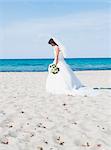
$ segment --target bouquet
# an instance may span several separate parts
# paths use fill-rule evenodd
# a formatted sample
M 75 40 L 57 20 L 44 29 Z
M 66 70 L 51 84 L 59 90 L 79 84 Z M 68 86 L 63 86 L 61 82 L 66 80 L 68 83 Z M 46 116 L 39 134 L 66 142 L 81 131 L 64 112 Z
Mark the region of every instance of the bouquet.
M 53 74 L 57 74 L 60 70 L 57 66 L 56 64 L 50 64 L 49 67 L 49 71 Z

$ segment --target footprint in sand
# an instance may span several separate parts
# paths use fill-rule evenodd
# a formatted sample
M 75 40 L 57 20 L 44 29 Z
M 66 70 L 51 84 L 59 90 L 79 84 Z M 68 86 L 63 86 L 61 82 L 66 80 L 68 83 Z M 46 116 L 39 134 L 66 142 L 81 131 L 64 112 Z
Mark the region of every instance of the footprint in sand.
M 43 147 L 39 146 L 38 145 L 37 150 L 43 150 Z
M 4 144 L 8 144 L 9 142 L 7 137 L 5 136 L 3 136 L 0 140 L 1 143 Z
M 54 142 L 55 142 L 60 145 L 64 145 L 65 142 L 64 141 L 62 137 L 61 136 L 58 136 L 54 137 Z

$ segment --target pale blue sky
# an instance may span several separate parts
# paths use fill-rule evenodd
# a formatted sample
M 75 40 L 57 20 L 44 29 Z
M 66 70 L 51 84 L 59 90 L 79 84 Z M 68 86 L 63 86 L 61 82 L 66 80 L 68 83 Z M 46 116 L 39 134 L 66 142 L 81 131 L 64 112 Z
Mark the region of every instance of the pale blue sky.
M 63 42 L 66 47 L 67 51 L 67 57 L 109 57 L 111 56 L 110 33 L 111 33 L 110 26 L 110 20 L 111 14 L 110 7 L 111 9 L 111 4 L 109 0 L 89 0 L 91 1 L 85 0 L 52 0 L 54 1 L 48 0 L 0 0 L 0 58 L 48 58 L 53 57 L 53 51 L 51 47 L 47 43 L 50 37 L 54 36 Z

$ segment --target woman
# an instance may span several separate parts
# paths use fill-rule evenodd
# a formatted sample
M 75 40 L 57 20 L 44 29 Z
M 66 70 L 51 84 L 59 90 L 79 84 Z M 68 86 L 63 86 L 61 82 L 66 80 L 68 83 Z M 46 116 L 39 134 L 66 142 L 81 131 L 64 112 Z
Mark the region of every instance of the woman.
M 55 64 L 59 69 L 58 73 L 54 74 L 50 71 L 50 66 L 48 70 L 49 70 L 48 76 L 46 82 L 46 88 L 47 92 L 54 94 L 58 94 L 71 95 L 75 96 L 76 95 L 80 95 L 84 96 L 88 95 L 92 95 L 92 90 L 91 90 L 88 88 L 86 88 L 74 74 L 74 73 L 70 67 L 66 62 L 64 59 L 64 48 L 62 48 L 62 47 L 59 43 L 55 38 L 51 38 L 48 43 L 53 47 L 54 51 L 54 57 L 55 55 L 54 59 L 53 64 Z

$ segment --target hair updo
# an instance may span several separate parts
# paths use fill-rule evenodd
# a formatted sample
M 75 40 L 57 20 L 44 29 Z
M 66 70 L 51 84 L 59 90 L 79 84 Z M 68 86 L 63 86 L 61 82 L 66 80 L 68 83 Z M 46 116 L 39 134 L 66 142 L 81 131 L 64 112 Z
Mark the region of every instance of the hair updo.
M 49 44 L 53 45 L 51 44 L 56 45 L 58 46 L 55 41 L 51 38 L 48 42 L 48 44 Z

